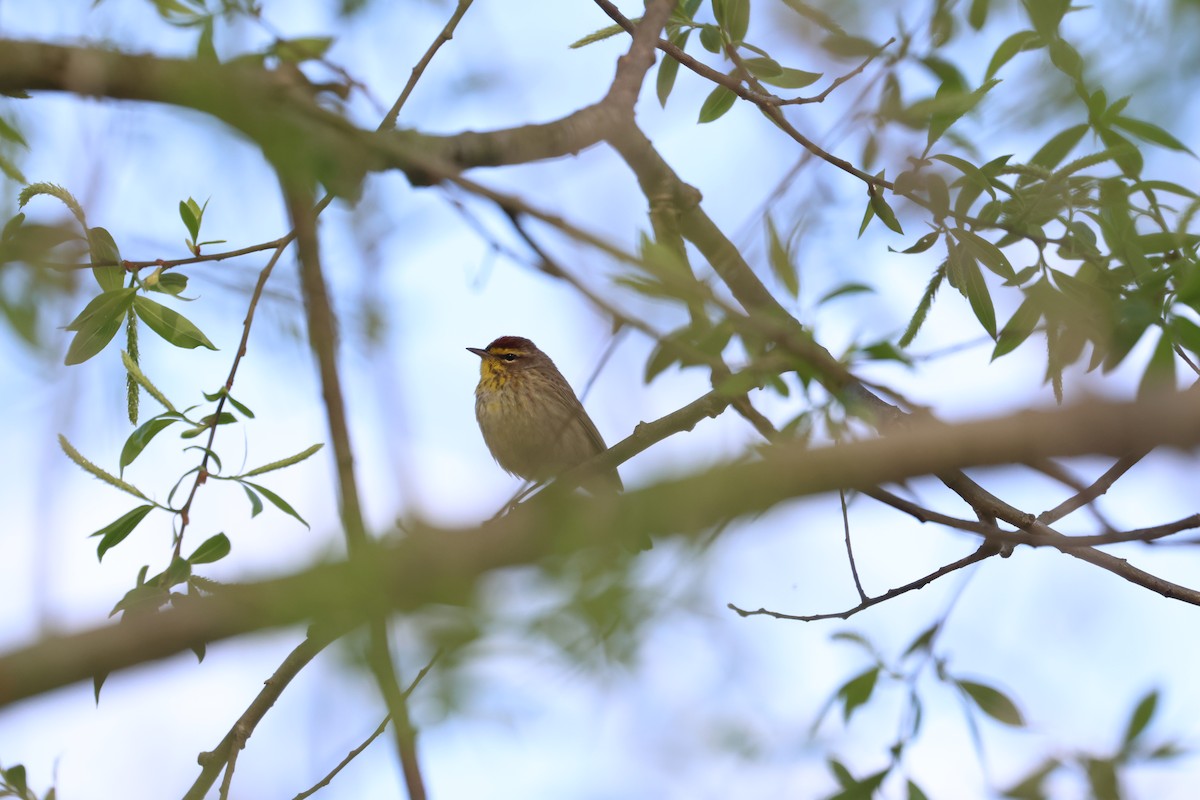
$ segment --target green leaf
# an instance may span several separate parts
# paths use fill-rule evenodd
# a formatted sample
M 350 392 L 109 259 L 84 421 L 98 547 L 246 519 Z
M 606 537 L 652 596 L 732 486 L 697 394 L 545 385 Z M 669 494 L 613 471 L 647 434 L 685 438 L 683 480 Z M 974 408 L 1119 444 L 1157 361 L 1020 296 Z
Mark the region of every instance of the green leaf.
M 924 252 L 930 249 L 938 240 L 941 235 L 939 231 L 934 231 L 923 236 L 919 239 L 911 246 L 901 251 L 897 251 L 889 246 L 888 248 L 890 252 L 897 252 L 904 254 L 915 254 Z
M 992 361 L 1014 350 L 1024 342 L 1032 333 L 1042 316 L 1041 308 L 1036 305 L 1031 297 L 1027 297 L 999 333 L 991 358 Z
M 258 467 L 247 472 L 242 477 L 248 477 L 255 476 L 287 467 L 302 462 L 323 448 L 323 443 L 319 443 L 313 445 L 298 453 L 286 458 Z
M 189 349 L 202 346 L 212 350 L 217 349 L 194 324 L 177 312 L 145 297 L 137 297 L 134 301 L 134 309 L 140 319 L 157 334 L 170 343 L 178 347 Z
M 906 658 L 918 652 L 927 652 L 931 649 L 933 640 L 941 628 L 941 622 L 936 622 L 928 627 L 917 636 L 903 652 L 903 657 Z
M 0 139 L 4 139 L 27 148 L 28 144 L 20 132 L 6 121 L 3 117 L 0 117 Z
M 277 40 L 272 47 L 272 52 L 284 62 L 301 63 L 305 61 L 323 58 L 334 41 L 332 37 L 300 37 L 292 39 Z
M 185 275 L 175 272 L 167 272 L 159 275 L 156 283 L 150 287 L 152 290 L 173 296 L 179 296 L 187 287 L 188 279 Z
M 1140 150 L 1122 135 L 1109 128 L 1099 128 L 1096 132 L 1106 147 L 1113 151 L 1112 158 L 1126 176 L 1136 179 L 1141 173 L 1143 166 L 1143 158 Z
M 1011 264 L 1003 252 L 995 244 L 970 230 L 962 228 L 956 228 L 951 232 L 969 254 L 993 272 L 1010 283 L 1015 280 L 1015 272 Z
M 659 67 L 656 80 L 656 93 L 660 106 L 664 108 L 675 83 L 680 64 L 677 60 L 664 54 Z
M 135 299 L 132 293 L 134 289 L 105 292 L 94 299 L 67 328 L 76 332 L 69 346 L 64 361 L 65 365 L 76 365 L 86 361 L 102 351 L 115 336 L 123 323 L 130 304 Z
M 985 25 L 989 9 L 989 0 L 972 0 L 968 13 L 968 23 L 974 30 L 978 31 Z
M 1045 780 L 1062 766 L 1057 759 L 1047 759 L 1024 778 L 1003 793 L 1003 797 L 1015 800 L 1044 800 L 1048 796 L 1043 786 Z
M 126 538 L 155 506 L 147 504 L 136 507 L 105 527 L 90 534 L 89 538 L 98 536 L 102 537 L 97 550 L 98 559 L 102 560 L 104 554 Z
M 229 554 L 231 547 L 228 537 L 223 533 L 218 533 L 205 541 L 187 558 L 188 564 L 195 565 L 215 562 Z
M 122 320 L 129 307 L 136 292 L 135 288 L 130 287 L 107 291 L 95 296 L 73 320 L 64 327 L 68 331 L 79 331 L 94 320 Z
M 10 784 L 18 797 L 24 797 L 28 792 L 28 788 L 26 774 L 26 768 L 22 765 L 18 764 L 3 771 L 3 775 L 6 782 Z
M 24 184 L 28 182 L 26 177 L 12 160 L 3 154 L 0 154 L 0 171 L 11 180 L 19 184 Z
M 907 800 L 929 800 L 928 796 L 920 788 L 920 787 L 911 780 L 907 780 Z
M 119 265 L 108 267 L 93 267 L 92 272 L 99 286 L 106 292 L 119 289 L 124 285 L 124 269 L 120 266 L 121 260 L 119 251 L 110 233 L 102 227 L 96 227 L 88 230 L 87 234 L 90 257 L 93 264 L 102 263 Z
M 948 83 L 943 83 L 935 97 L 934 113 L 931 115 L 927 138 L 926 153 L 937 140 L 959 119 L 974 108 L 994 86 L 999 83 L 999 79 L 990 79 L 974 91 L 967 93 Z
M 1014 33 L 1002 42 L 993 55 L 985 73 L 985 81 L 994 78 L 997 72 L 1018 53 L 1040 48 L 1044 45 L 1041 37 L 1034 31 L 1027 30 Z
M 1054 136 L 1044 144 L 1030 160 L 1030 164 L 1039 166 L 1049 170 L 1055 169 L 1080 141 L 1089 128 L 1087 124 L 1078 124 L 1062 131 Z M 1018 185 L 1032 179 L 1027 176 L 1022 176 L 1018 181 Z
M 239 481 L 250 487 L 260 494 L 280 510 L 298 520 L 308 528 L 309 524 L 284 500 L 279 496 L 270 490 L 260 485 L 246 481 Z
M 843 719 L 847 722 L 855 710 L 868 702 L 876 685 L 880 670 L 878 665 L 867 670 L 848 681 L 838 690 L 837 695 L 843 702 Z
M 717 86 L 708 96 L 702 105 L 698 118 L 698 123 L 702 124 L 714 121 L 724 115 L 733 105 L 737 97 L 730 89 L 724 86 Z
M 255 415 L 251 409 L 238 401 L 231 395 L 226 392 L 225 396 L 228 402 L 247 419 L 254 419 Z
M 880 48 L 876 43 L 861 37 L 835 33 L 822 41 L 821 46 L 828 52 L 836 56 L 847 58 L 861 58 L 876 54 Z
M 1173 347 L 1173 337 L 1164 331 L 1160 336 L 1158 341 L 1140 381 L 1138 393 L 1139 398 L 1175 388 L 1177 383 L 1176 373 L 1175 354 Z
M 748 28 L 750 12 L 750 0 L 713 0 L 713 12 L 718 23 L 728 34 L 732 42 L 739 43 L 744 39 Z
M 700 29 L 699 39 L 702 46 L 711 53 L 718 54 L 723 52 L 724 43 L 721 31 L 718 27 L 708 24 L 704 24 Z
M 1062 72 L 1077 82 L 1082 83 L 1082 75 L 1083 59 L 1076 49 L 1063 39 L 1055 38 L 1049 42 L 1048 51 L 1051 61 Z
M 870 204 L 873 211 L 888 228 L 897 233 L 903 235 L 903 231 L 892 209 L 883 196 L 883 190 L 871 186 L 868 190 L 869 192 Z
M 781 76 L 783 69 L 779 63 L 773 59 L 768 57 L 753 57 L 743 59 L 742 64 L 754 77 L 765 82 L 771 78 Z
M 822 305 L 836 298 L 854 294 L 867 293 L 875 293 L 874 287 L 861 283 L 851 282 L 837 286 L 823 295 L 817 302 L 818 305 Z
M 1165 130 L 1155 124 L 1123 116 L 1116 116 L 1112 121 L 1115 126 L 1120 127 L 1139 138 L 1172 150 L 1182 151 L 1194 155 L 1193 151 Z
M 956 685 L 987 715 L 1004 724 L 1015 727 L 1024 727 L 1025 723 L 1019 710 L 1013 702 L 1007 695 L 992 687 L 976 682 L 964 680 L 955 680 Z
M 194 201 L 188 202 L 180 201 L 179 206 L 179 214 L 193 241 L 199 237 L 200 219 L 193 209 Z
M 132 463 L 156 435 L 164 429 L 177 421 L 179 417 L 164 417 L 160 416 L 148 420 L 131 434 L 127 439 L 123 447 L 119 460 L 120 470 L 122 474 L 125 467 Z
M 1136 705 L 1127 725 L 1123 740 L 1125 751 L 1137 740 L 1151 722 L 1157 709 L 1159 694 L 1157 690 L 1150 690 Z
M 768 259 L 773 272 L 776 277 L 794 299 L 798 297 L 799 289 L 799 276 L 798 271 L 793 263 L 773 221 L 772 217 L 768 214 L 766 220 L 768 239 Z
M 782 68 L 781 72 L 777 75 L 769 77 L 760 77 L 761 81 L 766 84 L 780 88 L 789 89 L 798 89 L 806 87 L 814 83 L 823 77 L 823 73 L 805 71 L 792 68 Z
M 979 322 L 994 340 L 997 336 L 995 310 L 990 296 L 990 292 L 975 259 L 970 257 L 960 258 L 957 265 L 963 280 L 961 288 L 968 300 Z
M 1058 26 L 1069 6 L 1071 0 L 1022 0 L 1023 5 L 1035 29 L 1043 36 L 1049 39 L 1057 35 Z
M 244 484 L 241 484 L 243 489 L 250 500 L 251 506 L 251 517 L 254 518 L 263 511 L 263 504 L 259 496 L 254 491 Z

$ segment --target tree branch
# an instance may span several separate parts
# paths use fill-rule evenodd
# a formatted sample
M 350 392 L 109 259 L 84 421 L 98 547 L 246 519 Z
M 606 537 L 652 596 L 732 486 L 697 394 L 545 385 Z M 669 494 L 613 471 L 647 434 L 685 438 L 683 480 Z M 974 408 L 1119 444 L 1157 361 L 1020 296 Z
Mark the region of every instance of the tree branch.
M 534 564 L 547 553 L 611 542 L 614 529 L 633 535 L 699 536 L 725 519 L 755 514 L 786 499 L 857 486 L 870 487 L 970 465 L 1005 465 L 1033 458 L 1125 453 L 1155 446 L 1193 448 L 1200 444 L 1200 407 L 1191 395 L 1173 395 L 1129 403 L 1094 402 L 1070 408 L 1024 413 L 956 425 L 919 422 L 878 439 L 810 449 L 792 441 L 770 446 L 761 460 L 719 467 L 698 475 L 665 481 L 609 499 L 544 492 L 504 517 L 470 530 L 444 530 L 413 524 L 405 540 L 387 547 L 369 544 L 343 562 L 315 567 L 297 574 L 253 584 L 225 586 L 212 596 L 170 610 L 66 636 L 50 638 L 0 657 L 0 706 L 103 673 L 162 658 L 202 643 L 300 621 L 322 620 L 345 629 L 385 610 L 409 611 L 431 603 L 467 603 L 475 583 L 484 573 L 509 566 Z M 1027 530 L 1076 556 L 1164 596 L 1200 606 L 1200 592 L 1158 578 L 1106 553 L 1070 545 L 1070 539 L 1032 521 Z M 636 434 L 603 456 L 610 459 L 622 455 L 618 448 L 637 447 Z M 682 415 L 681 425 L 695 424 L 692 416 Z

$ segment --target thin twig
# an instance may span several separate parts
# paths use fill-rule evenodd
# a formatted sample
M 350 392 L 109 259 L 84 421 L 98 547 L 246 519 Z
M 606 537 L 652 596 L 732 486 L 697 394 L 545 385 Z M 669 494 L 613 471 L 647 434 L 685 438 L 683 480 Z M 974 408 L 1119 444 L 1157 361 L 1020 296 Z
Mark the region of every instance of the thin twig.
M 350 751 L 345 758 L 319 781 L 315 785 L 295 796 L 294 800 L 303 800 L 328 785 L 337 774 L 359 755 L 383 733 L 391 719 L 390 715 L 386 715 L 381 722 L 369 737 L 357 747 Z M 439 648 L 431 659 L 418 674 L 404 693 L 404 697 L 407 699 L 436 663 L 444 651 Z
M 850 567 L 854 583 L 861 600 L 865 602 L 868 598 L 862 586 L 856 565 L 851 542 L 850 529 L 845 489 L 839 491 L 839 496 L 844 528 L 844 541 Z
M 1078 492 L 1055 508 L 1045 511 L 1037 517 L 1038 521 L 1047 524 L 1051 524 L 1105 494 L 1117 480 L 1146 456 L 1150 451 L 1145 451 L 1119 459 L 1094 482 L 1083 490 Z
M 285 249 L 295 237 L 294 231 L 275 241 L 275 250 L 268 262 L 261 271 L 252 294 L 243 325 L 243 332 L 228 375 L 224 385 L 226 391 L 218 399 L 197 473 L 185 502 L 179 511 L 180 526 L 174 537 L 174 559 L 180 558 L 184 533 L 189 522 L 191 507 L 199 486 L 207 480 L 207 470 L 222 413 L 242 359 L 246 354 L 248 341 L 256 310 L 266 284 Z
M 217 776 L 239 746 L 243 746 L 249 734 L 299 672 L 304 667 L 335 638 L 331 631 L 323 628 L 313 630 L 284 660 L 276 671 L 265 682 L 260 692 L 213 750 L 200 754 L 198 761 L 202 767 L 201 774 L 184 796 L 184 800 L 199 800 L 206 796 Z
M 443 29 L 429 46 L 423 56 L 413 68 L 406 84 L 394 104 L 384 117 L 379 126 L 379 130 L 389 130 L 395 127 L 399 112 L 440 47 L 452 39 L 456 27 L 474 0 L 459 0 L 455 10 Z
M 729 608 L 743 617 L 758 616 L 769 616 L 773 618 L 806 622 L 837 618 L 844 620 L 868 608 L 914 590 L 918 590 L 944 576 L 995 555 L 997 550 L 985 545 L 970 555 L 944 566 L 920 579 L 896 588 L 876 597 L 865 599 L 855 607 L 839 612 L 810 615 L 794 615 L 760 608 L 752 611 L 740 608 L 732 603 L 726 604 Z

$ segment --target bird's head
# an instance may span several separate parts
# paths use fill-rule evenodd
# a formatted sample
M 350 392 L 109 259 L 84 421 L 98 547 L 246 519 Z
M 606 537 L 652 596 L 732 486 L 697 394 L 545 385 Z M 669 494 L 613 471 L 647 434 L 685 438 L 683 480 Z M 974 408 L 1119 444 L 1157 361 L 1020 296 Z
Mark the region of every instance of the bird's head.
M 502 383 L 510 376 L 522 371 L 547 366 L 550 362 L 549 358 L 528 339 L 515 336 L 503 336 L 496 339 L 485 348 L 465 348 L 481 357 L 481 380 Z

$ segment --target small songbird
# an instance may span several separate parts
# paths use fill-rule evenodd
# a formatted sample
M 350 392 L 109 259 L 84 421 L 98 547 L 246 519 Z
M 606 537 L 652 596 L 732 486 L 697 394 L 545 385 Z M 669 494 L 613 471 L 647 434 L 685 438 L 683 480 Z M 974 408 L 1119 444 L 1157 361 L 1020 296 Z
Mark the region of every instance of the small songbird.
M 566 380 L 549 357 L 526 338 L 502 335 L 484 348 L 466 348 L 481 358 L 481 377 L 475 392 L 477 420 L 488 449 L 502 468 L 515 475 L 536 482 L 546 481 L 607 449 L 599 432 Z M 593 494 L 612 493 L 623 489 L 620 477 L 614 468 L 587 479 L 582 486 Z

